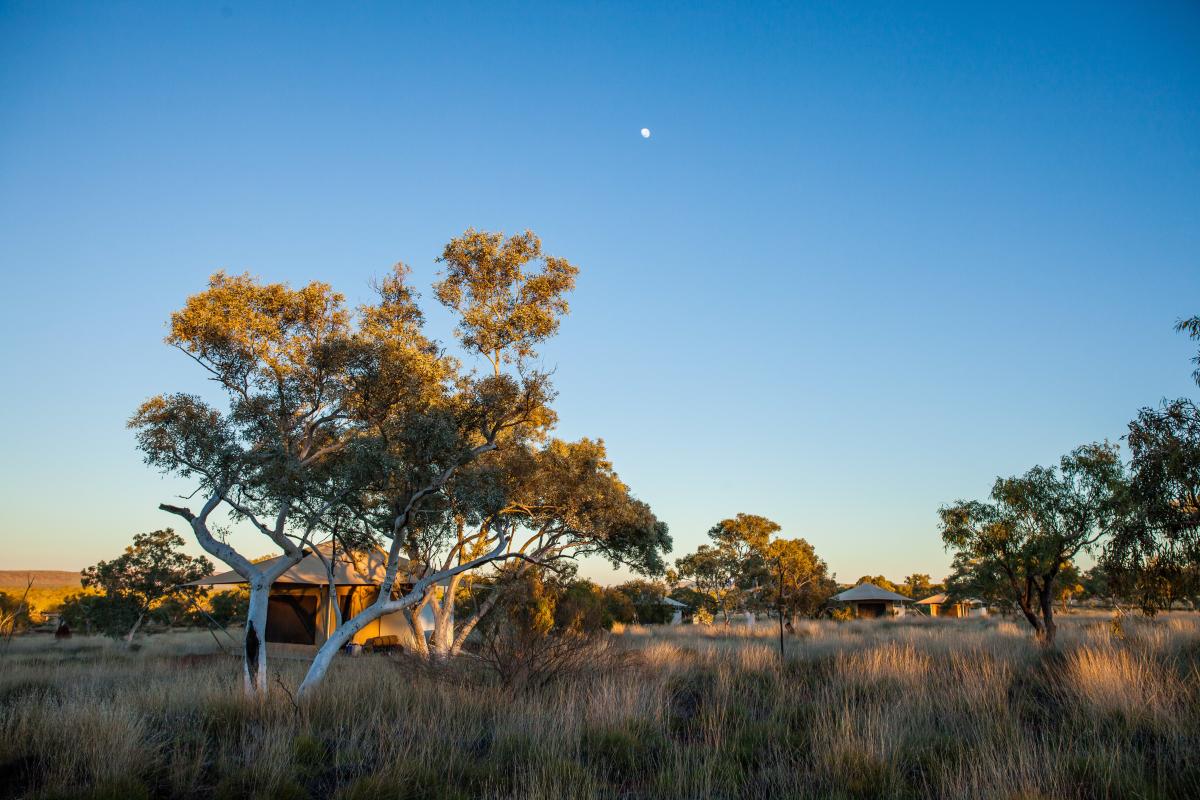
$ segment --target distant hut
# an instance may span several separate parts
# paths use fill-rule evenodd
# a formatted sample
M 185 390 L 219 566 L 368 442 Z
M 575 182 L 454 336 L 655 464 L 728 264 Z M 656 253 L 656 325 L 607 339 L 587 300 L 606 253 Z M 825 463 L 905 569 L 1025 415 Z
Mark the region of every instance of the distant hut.
M 327 542 L 310 549 L 300 561 L 285 572 L 273 583 L 269 592 L 265 640 L 270 643 L 293 645 L 320 646 L 337 627 L 338 609 L 344 622 L 377 600 L 386 571 L 387 553 L 378 547 L 366 552 L 348 552 Z M 362 644 L 377 637 L 398 636 L 403 642 L 413 631 L 398 611 L 380 617 L 355 634 L 351 641 Z M 233 570 L 204 578 L 186 585 L 216 586 L 243 584 L 247 581 Z M 393 596 L 400 596 L 409 591 L 417 578 L 413 576 L 411 562 L 402 558 Z M 422 612 L 421 621 L 426 633 L 433 628 L 432 610 L 427 606 Z M 333 606 L 329 589 L 331 566 L 337 609 Z M 266 568 L 284 556 L 262 562 L 259 566 Z
M 660 601 L 663 605 L 667 605 L 673 609 L 673 616 L 668 624 L 677 625 L 681 624 L 683 620 L 684 612 L 689 608 L 686 604 L 669 597 L 663 597 Z
M 931 617 L 938 617 L 961 618 L 987 616 L 988 610 L 983 601 L 973 598 L 953 599 L 945 593 L 939 593 L 916 602 L 917 605 L 925 608 Z
M 897 593 L 886 590 L 869 582 L 865 582 L 833 596 L 829 602 L 850 607 L 855 618 L 879 618 L 905 615 L 906 604 L 912 603 L 911 599 Z

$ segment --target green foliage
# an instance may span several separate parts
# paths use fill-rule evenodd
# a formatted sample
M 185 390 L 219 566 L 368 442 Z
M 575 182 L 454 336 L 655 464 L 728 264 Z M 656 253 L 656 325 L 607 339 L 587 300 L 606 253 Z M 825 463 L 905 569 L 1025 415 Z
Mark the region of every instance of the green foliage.
M 608 593 L 589 580 L 572 580 L 565 585 L 557 600 L 555 611 L 555 623 L 558 627 L 589 631 L 610 630 L 615 620 L 608 606 Z
M 643 575 L 659 575 L 666 569 L 661 555 L 672 547 L 666 524 L 656 518 L 647 504 L 637 499 L 614 471 L 603 442 L 584 438 L 574 443 L 553 439 L 541 446 L 511 446 L 488 463 L 501 477 L 505 517 L 523 529 L 517 543 L 532 557 L 544 562 L 585 555 L 601 556 L 616 566 L 624 565 Z M 474 514 L 483 519 L 482 508 Z
M 82 619 L 86 627 L 94 627 L 112 637 L 124 631 L 116 631 L 114 626 L 133 614 L 125 630 L 130 632 L 149 611 L 162 608 L 165 616 L 172 622 L 190 615 L 191 602 L 205 592 L 201 588 L 180 586 L 213 573 L 213 565 L 208 559 L 191 557 L 182 552 L 183 539 L 170 529 L 134 534 L 133 542 L 122 555 L 110 561 L 103 561 L 82 571 L 82 586 L 103 592 L 106 601 L 85 600 L 77 595 L 71 605 L 71 614 Z M 163 608 L 163 604 L 171 601 L 173 605 Z
M 829 575 L 826 563 L 816 555 L 814 548 L 805 539 L 786 539 L 778 538 L 768 543 L 762 552 L 763 574 L 761 578 L 763 589 L 756 597 L 758 607 L 775 611 L 787 618 L 799 616 L 815 616 L 830 595 L 836 591 L 836 585 Z
M 733 609 L 773 610 L 790 617 L 816 614 L 826 599 L 836 588 L 823 561 L 805 539 L 769 538 L 782 529 L 777 523 L 757 515 L 739 513 L 736 517 L 722 521 L 707 532 L 714 545 L 701 545 L 696 552 L 676 560 L 678 575 L 693 581 L 691 589 L 677 589 L 674 594 L 692 607 L 720 613 L 727 623 Z
M 634 624 L 638 618 L 637 608 L 629 594 L 609 588 L 604 590 L 605 614 L 615 622 L 623 624 Z
M 830 610 L 829 615 L 832 620 L 839 623 L 852 621 L 854 619 L 854 615 L 853 611 L 850 607 L 842 606 Z
M 212 617 L 219 625 L 227 625 L 245 620 L 249 609 L 249 590 L 243 587 L 237 587 L 229 590 L 213 592 L 209 599 Z
M 1091 548 L 1119 524 L 1126 487 L 1123 468 L 1115 446 L 1106 443 L 1081 446 L 1061 459 L 1058 468 L 1034 467 L 1023 475 L 996 479 L 989 501 L 963 501 L 940 509 L 943 542 L 959 556 L 958 568 L 978 570 L 981 589 L 1006 584 L 1008 601 L 1016 603 L 1039 636 L 1049 643 L 1054 641 L 1053 603 L 1058 599 L 1062 571 L 1079 552 Z
M 593 669 L 599 667 L 601 653 L 595 646 L 605 627 L 605 616 L 592 588 L 580 582 L 572 585 L 543 570 L 510 568 L 491 589 L 499 599 L 493 611 L 482 620 L 477 630 L 482 641 L 476 655 L 507 690 L 523 691 L 543 687 L 562 677 L 576 675 L 590 663 Z
M 634 623 L 643 624 L 665 624 L 670 622 L 674 615 L 675 608 L 661 601 L 667 596 L 665 585 L 659 582 L 643 580 L 634 580 L 609 589 L 606 593 L 614 619 L 626 624 Z
M 0 636 L 6 636 L 24 631 L 30 627 L 34 610 L 27 598 L 27 592 L 17 595 L 11 595 L 5 592 L 0 592 Z
M 464 346 L 483 355 L 493 362 L 495 373 L 499 374 L 503 362 L 526 360 L 535 354 L 534 345 L 546 339 L 556 331 L 560 320 L 569 310 L 565 294 L 574 288 L 578 268 L 563 259 L 543 254 L 540 239 L 530 231 L 507 238 L 502 234 L 468 229 L 464 234 L 447 244 L 439 260 L 444 266 L 444 278 L 434 286 L 436 298 L 459 315 L 458 334 Z M 542 269 L 536 272 L 527 270 L 527 265 L 541 261 Z
M 703 593 L 728 622 L 729 612 L 740 596 L 736 583 L 742 566 L 732 553 L 707 545 L 700 545 L 696 552 L 677 559 L 676 564 L 679 573 L 683 578 L 691 580 L 696 591 Z
M 903 581 L 897 587 L 896 591 L 915 600 L 919 600 L 943 591 L 945 587 L 940 584 L 934 584 L 928 574 L 915 573 L 905 577 Z
M 950 575 L 946 579 L 945 590 L 950 597 L 963 599 L 970 598 L 978 599 L 993 607 L 1012 608 L 1014 604 L 1012 585 L 1002 566 L 996 559 L 974 556 L 966 552 L 958 552 L 953 556 Z
M 1148 613 L 1167 608 L 1179 600 L 1200 597 L 1200 410 L 1191 400 L 1166 401 L 1160 410 L 1144 408 L 1130 425 L 1127 440 L 1131 453 L 1129 490 L 1125 500 L 1125 515 L 1105 549 L 1103 564 L 1112 593 L 1140 606 Z
M 119 594 L 113 595 L 81 594 L 69 595 L 63 602 L 61 610 L 62 617 L 72 629 L 90 634 L 97 633 L 114 638 L 127 634 L 136 624 L 142 613 L 139 601 L 131 597 Z

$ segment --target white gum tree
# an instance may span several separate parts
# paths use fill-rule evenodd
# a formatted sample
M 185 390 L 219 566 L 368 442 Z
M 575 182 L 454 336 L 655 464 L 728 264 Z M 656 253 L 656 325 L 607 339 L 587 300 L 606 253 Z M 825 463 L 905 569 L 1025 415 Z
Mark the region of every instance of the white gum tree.
M 222 391 L 221 408 L 184 393 L 151 397 L 129 421 L 148 464 L 194 482 L 200 509 L 163 503 L 162 509 L 186 519 L 202 548 L 246 578 L 252 593 L 245 640 L 246 693 L 261 696 L 267 690 L 264 636 L 270 585 L 303 556 L 318 532 L 360 545 L 379 543 L 387 553 L 385 576 L 376 600 L 341 624 L 318 649 L 298 693 L 303 698 L 321 683 L 335 655 L 353 636 L 384 614 L 404 612 L 413 624 L 424 603 L 435 606 L 433 652 L 456 653 L 478 618 L 456 629 L 453 599 L 472 571 L 501 561 L 539 562 L 592 551 L 660 570 L 659 550 L 670 547 L 665 529 L 615 476 L 599 442 L 546 442 L 555 418 L 548 375 L 530 367 L 538 345 L 557 331 L 577 270 L 568 261 L 545 255 L 532 232 L 514 236 L 470 230 L 445 246 L 436 297 L 459 317 L 456 333 L 468 359 L 481 359 L 488 367 L 478 374 L 424 335 L 424 320 L 402 264 L 377 285 L 377 299 L 351 313 L 327 285 L 314 283 L 300 289 L 219 273 L 172 318 L 168 342 L 195 360 Z M 217 513 L 243 522 L 284 557 L 268 567 L 257 564 L 220 536 Z
M 185 478 L 196 486 L 191 496 L 204 498 L 197 512 L 186 506 L 163 503 L 160 508 L 185 520 L 202 548 L 246 579 L 251 592 L 244 637 L 244 689 L 248 696 L 261 696 L 267 691 L 265 632 L 268 592 L 273 581 L 302 558 L 313 527 L 296 528 L 291 517 L 306 493 L 310 474 L 338 458 L 353 434 L 344 410 L 346 395 L 346 351 L 339 345 L 349 336 L 349 318 L 341 296 L 322 283 L 313 283 L 296 291 L 280 284 L 264 285 L 247 275 L 213 274 L 207 290 L 188 299 L 183 309 L 172 315 L 167 342 L 192 358 L 218 387 L 224 409 L 187 393 L 162 394 L 145 401 L 129 421 L 146 462 L 164 472 Z M 226 541 L 215 522 L 218 518 L 245 522 L 283 556 L 271 566 L 257 564 Z
M 354 415 L 363 441 L 352 469 L 365 476 L 358 497 L 343 500 L 369 528 L 387 543 L 387 567 L 377 600 L 342 624 L 319 649 L 297 694 L 304 698 L 323 680 L 335 654 L 363 628 L 386 613 L 406 612 L 421 647 L 425 640 L 415 618 L 438 586 L 492 562 L 531 557 L 511 548 L 512 526 L 500 513 L 504 501 L 478 501 L 494 537 L 471 548 L 453 547 L 453 556 L 436 563 L 421 545 L 438 526 L 421 517 L 437 518 L 446 485 L 486 455 L 540 439 L 556 420 L 548 404 L 552 394 L 547 375 L 528 366 L 537 345 L 555 333 L 568 308 L 564 295 L 573 288 L 577 269 L 566 260 L 542 254 L 541 241 L 530 232 L 514 236 L 470 230 L 446 245 L 441 258 L 445 277 L 434 286 L 437 299 L 458 315 L 457 335 L 467 355 L 487 359 L 491 374 L 468 372 L 419 333 L 422 318 L 400 270 L 380 286 L 381 300 L 376 308 L 362 310 L 362 353 L 353 372 Z M 486 469 L 474 471 L 482 496 L 496 498 L 503 493 L 495 477 Z M 401 559 L 422 570 L 409 591 L 399 593 L 397 580 Z

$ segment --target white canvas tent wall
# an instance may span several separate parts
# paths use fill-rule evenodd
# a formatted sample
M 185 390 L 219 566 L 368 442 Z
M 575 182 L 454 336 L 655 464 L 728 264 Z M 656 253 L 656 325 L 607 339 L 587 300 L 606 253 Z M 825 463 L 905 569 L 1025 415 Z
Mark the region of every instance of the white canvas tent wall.
M 987 616 L 988 611 L 983 601 L 972 598 L 953 600 L 945 593 L 939 593 L 916 602 L 918 606 L 924 606 L 932 617 L 976 617 Z
M 673 615 L 669 624 L 674 625 L 682 624 L 683 612 L 689 607 L 685 604 L 670 597 L 663 597 L 660 602 L 673 608 Z
M 866 582 L 831 597 L 830 602 L 848 605 L 852 608 L 855 618 L 875 618 L 889 616 L 904 616 L 906 605 L 913 602 L 910 598 L 884 589 L 872 583 Z
M 327 541 L 317 546 L 274 582 L 269 596 L 266 641 L 277 644 L 320 646 L 337 626 L 337 611 L 332 604 L 329 589 L 331 567 L 336 599 L 345 621 L 376 600 L 386 573 L 386 552 L 378 548 L 365 552 L 349 552 Z M 403 642 L 412 632 L 399 611 L 379 618 L 354 635 L 352 642 L 361 643 L 378 636 L 397 635 Z M 195 581 L 186 585 L 215 586 L 243 584 L 245 580 L 233 570 Z M 416 579 L 411 573 L 411 563 L 402 559 L 393 595 L 397 596 L 408 590 Z M 420 617 L 425 632 L 431 631 L 434 623 L 432 611 L 427 606 Z M 263 562 L 264 566 L 284 558 L 280 557 Z

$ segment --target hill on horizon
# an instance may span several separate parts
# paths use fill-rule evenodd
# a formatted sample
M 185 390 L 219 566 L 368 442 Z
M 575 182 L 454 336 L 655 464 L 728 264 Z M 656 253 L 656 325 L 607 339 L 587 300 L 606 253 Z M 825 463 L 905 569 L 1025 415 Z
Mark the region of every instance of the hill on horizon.
M 33 588 L 68 587 L 80 588 L 80 575 L 79 571 L 55 570 L 0 570 L 0 589 L 17 588 L 24 590 L 30 577 L 34 579 Z

